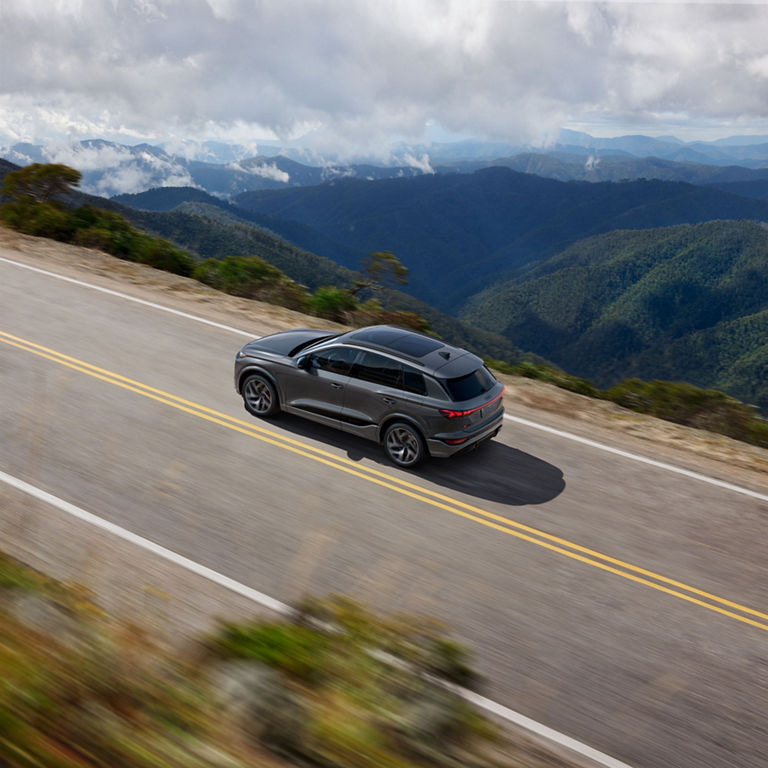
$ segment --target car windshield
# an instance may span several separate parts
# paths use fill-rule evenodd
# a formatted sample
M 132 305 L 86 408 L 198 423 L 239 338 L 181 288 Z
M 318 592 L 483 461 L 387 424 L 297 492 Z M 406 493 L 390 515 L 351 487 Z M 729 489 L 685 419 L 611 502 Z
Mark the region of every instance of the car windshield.
M 340 335 L 341 334 L 331 334 L 318 338 L 310 339 L 301 343 L 291 350 L 288 356 L 294 356 L 307 348 L 307 347 L 326 342 Z
M 455 401 L 461 401 L 470 400 L 492 389 L 496 381 L 488 369 L 483 366 L 468 375 L 452 379 L 446 379 L 444 383 L 451 397 Z

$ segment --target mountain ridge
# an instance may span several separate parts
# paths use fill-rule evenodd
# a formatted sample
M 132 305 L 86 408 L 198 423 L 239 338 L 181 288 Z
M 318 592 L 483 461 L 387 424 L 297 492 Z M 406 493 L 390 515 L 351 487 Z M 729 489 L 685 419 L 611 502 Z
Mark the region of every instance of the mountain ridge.
M 0 148 L 0 157 L 24 165 L 33 162 L 61 162 L 83 170 L 85 190 L 95 194 L 110 195 L 141 192 L 156 186 L 196 186 L 224 198 L 249 190 L 315 185 L 334 178 L 376 179 L 450 172 L 470 172 L 487 165 L 504 165 L 558 179 L 619 180 L 626 178 L 658 178 L 708 183 L 716 181 L 718 167 L 731 166 L 732 181 L 750 180 L 749 171 L 768 172 L 768 136 L 737 136 L 711 141 L 684 142 L 674 137 L 624 136 L 608 138 L 593 137 L 585 133 L 562 130 L 556 140 L 542 146 L 471 140 L 417 144 L 400 143 L 391 147 L 389 157 L 347 159 L 316 154 L 304 148 L 265 143 L 247 146 L 230 145 L 214 141 L 157 146 L 146 142 L 128 145 L 97 139 L 47 145 L 20 142 Z

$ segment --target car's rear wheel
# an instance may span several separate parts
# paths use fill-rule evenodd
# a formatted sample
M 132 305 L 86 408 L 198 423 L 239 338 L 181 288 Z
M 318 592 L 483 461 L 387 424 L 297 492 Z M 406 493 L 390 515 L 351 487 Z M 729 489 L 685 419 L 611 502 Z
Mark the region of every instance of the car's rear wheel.
M 423 439 L 419 432 L 415 427 L 403 422 L 397 422 L 387 427 L 384 436 L 384 448 L 390 460 L 400 467 L 411 468 L 416 466 L 423 461 L 426 456 L 426 451 Z
M 243 383 L 241 390 L 245 408 L 252 414 L 259 417 L 270 417 L 275 415 L 280 411 L 278 397 L 274 387 L 270 381 L 261 375 L 255 374 L 247 377 Z

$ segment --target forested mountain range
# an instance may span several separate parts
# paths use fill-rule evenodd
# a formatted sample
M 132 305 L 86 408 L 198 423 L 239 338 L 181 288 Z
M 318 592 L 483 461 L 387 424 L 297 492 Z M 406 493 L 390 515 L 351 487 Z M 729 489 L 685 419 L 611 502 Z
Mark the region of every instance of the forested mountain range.
M 494 286 L 473 298 L 461 315 L 465 319 L 503 334 L 518 345 L 534 350 L 574 374 L 591 378 L 604 387 L 626 377 L 684 380 L 699 386 L 718 388 L 768 411 L 768 230 L 765 225 L 747 221 L 716 221 L 640 231 L 615 231 L 581 241 L 537 265 L 515 280 Z
M 367 182 L 345 179 L 316 187 L 244 193 L 234 199 L 235 205 L 272 218 L 274 232 L 291 239 L 279 221 L 296 222 L 320 233 L 328 243 L 338 243 L 336 260 L 349 267 L 349 253 L 360 257 L 372 250 L 391 249 L 412 272 L 408 292 L 448 313 L 455 315 L 472 295 L 534 262 L 547 258 L 583 238 L 617 229 L 647 228 L 720 219 L 768 220 L 768 202 L 683 183 L 646 180 L 621 183 L 561 182 L 494 166 L 468 175 L 454 174 Z M 300 247 L 311 247 L 301 237 L 291 240 Z M 334 259 L 334 253 L 323 249 L 322 254 Z

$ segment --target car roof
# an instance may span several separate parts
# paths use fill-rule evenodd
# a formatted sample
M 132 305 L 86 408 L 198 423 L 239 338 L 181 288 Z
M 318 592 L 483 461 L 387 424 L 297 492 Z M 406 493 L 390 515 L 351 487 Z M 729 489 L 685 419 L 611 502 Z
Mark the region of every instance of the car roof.
M 464 349 L 449 345 L 439 339 L 406 329 L 388 325 L 379 325 L 367 327 L 352 331 L 334 339 L 335 342 L 348 343 L 378 351 L 390 352 L 438 375 L 442 378 L 452 378 L 468 374 L 483 365 L 483 360 Z

